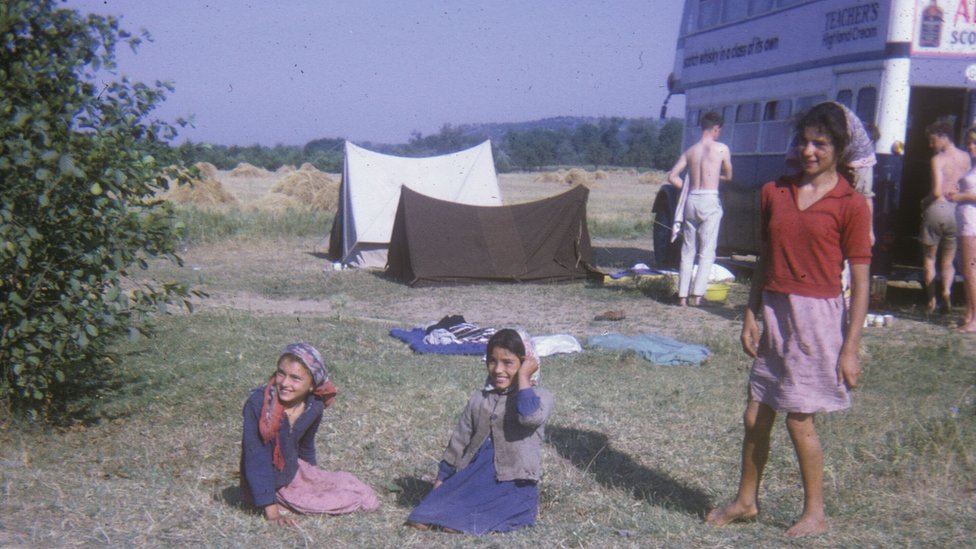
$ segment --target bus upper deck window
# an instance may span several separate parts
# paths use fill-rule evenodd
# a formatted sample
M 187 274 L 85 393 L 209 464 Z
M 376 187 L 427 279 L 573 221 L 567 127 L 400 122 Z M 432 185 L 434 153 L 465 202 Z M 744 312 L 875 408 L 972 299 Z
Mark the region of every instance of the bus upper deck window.
M 776 0 L 749 0 L 749 15 L 756 15 L 764 13 L 771 10 L 774 6 Z
M 700 0 L 698 8 L 698 29 L 706 29 L 716 26 L 720 21 L 722 3 L 721 0 Z
M 726 1 L 724 5 L 722 19 L 724 23 L 728 23 L 738 21 L 746 18 L 749 14 L 749 7 L 746 2 L 738 1 Z
M 853 108 L 853 92 L 848 89 L 844 89 L 838 91 L 836 98 L 837 102 L 849 108 Z

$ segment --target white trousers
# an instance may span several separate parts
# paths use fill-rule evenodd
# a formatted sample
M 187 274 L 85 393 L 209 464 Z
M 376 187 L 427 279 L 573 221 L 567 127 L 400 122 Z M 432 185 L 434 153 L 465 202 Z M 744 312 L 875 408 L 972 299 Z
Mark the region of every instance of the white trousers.
M 678 297 L 687 299 L 690 288 L 692 296 L 702 296 L 706 292 L 710 274 L 715 258 L 720 223 L 723 213 L 723 209 L 717 191 L 691 191 L 686 202 L 682 230 L 683 240 L 679 272 Z M 692 271 L 697 258 L 698 268 L 692 285 Z

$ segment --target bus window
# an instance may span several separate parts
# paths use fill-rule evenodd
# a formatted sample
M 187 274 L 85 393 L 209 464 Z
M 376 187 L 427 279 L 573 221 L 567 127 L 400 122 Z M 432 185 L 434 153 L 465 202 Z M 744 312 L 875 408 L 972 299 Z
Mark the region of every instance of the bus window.
M 827 96 L 823 95 L 817 95 L 813 96 L 807 96 L 796 99 L 794 112 L 798 114 L 804 113 L 815 105 L 827 100 Z
M 728 23 L 745 19 L 749 14 L 748 10 L 749 6 L 747 3 L 739 1 L 725 1 L 722 19 L 724 23 Z
M 874 123 L 875 119 L 877 98 L 877 89 L 874 87 L 865 87 L 858 91 L 857 104 L 855 111 L 859 118 L 866 123 Z
M 764 13 L 771 10 L 775 4 L 775 0 L 749 0 L 749 15 L 755 15 Z
M 758 143 L 759 131 L 759 124 L 758 113 L 759 107 L 758 103 L 747 103 L 738 106 L 736 112 L 735 127 L 732 142 L 732 152 L 739 153 L 751 153 L 756 151 Z
M 721 8 L 721 0 L 700 0 L 699 4 L 698 19 L 698 29 L 705 29 L 716 26 L 720 22 Z
M 789 119 L 791 112 L 791 100 L 786 100 L 767 102 L 764 108 L 760 151 L 780 153 L 786 149 L 789 136 Z
M 852 90 L 847 89 L 843 89 L 838 91 L 836 98 L 837 102 L 849 108 L 853 108 L 853 94 Z
M 689 111 L 688 122 L 688 127 L 693 128 L 698 128 L 701 111 L 697 110 Z

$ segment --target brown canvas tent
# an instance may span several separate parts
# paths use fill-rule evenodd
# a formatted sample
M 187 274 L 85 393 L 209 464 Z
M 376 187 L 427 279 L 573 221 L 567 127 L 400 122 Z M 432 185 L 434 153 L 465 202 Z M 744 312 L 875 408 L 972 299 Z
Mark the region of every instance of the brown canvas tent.
M 402 187 L 388 253 L 387 276 L 411 284 L 422 282 L 495 280 L 516 281 L 565 280 L 585 277 L 589 271 L 591 250 L 586 218 L 586 206 L 589 190 L 583 186 L 577 186 L 564 193 L 537 201 L 506 206 L 475 206 L 439 200 Z

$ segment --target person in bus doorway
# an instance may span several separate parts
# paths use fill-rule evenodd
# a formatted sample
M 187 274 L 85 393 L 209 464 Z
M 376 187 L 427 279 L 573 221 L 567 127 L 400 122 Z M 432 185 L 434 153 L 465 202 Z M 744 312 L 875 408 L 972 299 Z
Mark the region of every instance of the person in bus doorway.
M 851 139 L 843 110 L 836 102 L 815 105 L 798 121 L 794 142 L 801 172 L 763 185 L 761 192 L 761 250 L 740 334 L 743 350 L 755 360 L 750 371 L 741 458 L 740 481 L 735 500 L 708 513 L 706 523 L 717 528 L 738 520 L 754 519 L 760 513 L 759 492 L 762 475 L 769 456 L 771 433 L 777 413 L 786 414 L 786 426 L 798 459 L 804 495 L 802 515 L 785 532 L 790 537 L 812 536 L 827 531 L 823 497 L 824 455 L 815 427 L 814 414 L 843 410 L 851 407 L 851 392 L 860 376 L 859 346 L 868 303 L 871 250 L 867 200 L 850 186 L 850 169 L 842 159 L 848 156 Z M 848 310 L 840 281 L 844 259 L 849 262 L 851 271 L 851 296 Z M 758 319 L 763 319 L 764 329 L 761 339 Z
M 931 160 L 931 191 L 922 201 L 922 220 L 920 239 L 923 249 L 923 275 L 927 298 L 927 309 L 931 314 L 937 310 L 936 282 L 937 272 L 936 265 L 938 261 L 939 287 L 943 310 L 947 312 L 951 309 L 951 289 L 955 275 L 954 262 L 957 245 L 956 205 L 945 198 L 948 193 L 958 192 L 958 181 L 969 171 L 971 163 L 968 154 L 957 147 L 953 140 L 953 126 L 949 121 L 939 120 L 926 127 L 929 144 L 935 153 Z
M 964 317 L 958 328 L 962 333 L 976 333 L 976 167 L 973 167 L 959 182 L 959 192 L 946 192 L 947 199 L 956 204 L 956 217 L 959 236 L 959 247 L 961 266 L 963 273 L 966 298 L 966 308 Z M 976 126 L 971 126 L 966 133 L 966 147 L 974 163 L 976 163 Z
M 718 193 L 719 183 L 732 179 L 732 168 L 728 146 L 718 141 L 723 124 L 723 117 L 718 112 L 707 112 L 701 116 L 702 134 L 699 141 L 682 154 L 668 175 L 668 181 L 688 195 L 685 202 L 682 230 L 683 240 L 679 271 L 678 297 L 680 306 L 697 306 L 706 291 L 712 266 L 714 262 L 720 223 L 723 211 Z M 698 271 L 692 281 L 692 272 L 697 257 Z M 687 189 L 682 188 L 685 184 L 682 174 L 687 171 Z

